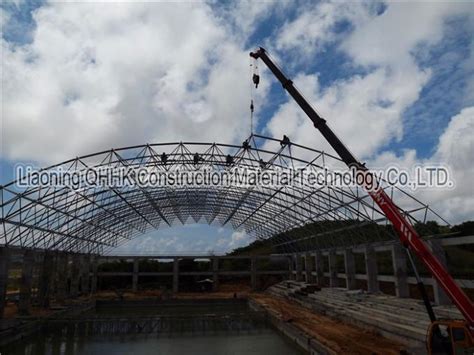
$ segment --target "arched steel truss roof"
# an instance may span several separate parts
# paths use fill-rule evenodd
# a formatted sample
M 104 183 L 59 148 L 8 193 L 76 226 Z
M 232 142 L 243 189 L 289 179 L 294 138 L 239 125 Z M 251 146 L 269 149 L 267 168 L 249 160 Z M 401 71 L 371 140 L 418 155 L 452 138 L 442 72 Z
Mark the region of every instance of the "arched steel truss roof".
M 90 253 L 103 253 L 145 232 L 149 229 L 188 223 L 205 223 L 231 226 L 236 229 L 241 228 L 261 240 L 310 223 L 328 221 L 352 221 L 350 228 L 385 221 L 385 217 L 365 191 L 359 188 L 340 188 L 328 186 L 315 188 L 308 185 L 279 187 L 211 187 L 184 186 L 149 188 L 130 186 L 121 188 L 92 187 L 79 191 L 66 187 L 18 188 L 16 180 L 0 188 L 1 198 L 1 219 L 0 244 L 16 246 Z M 306 167 L 317 170 L 344 167 L 340 159 L 330 154 L 294 143 L 284 145 L 276 139 L 253 134 L 248 140 L 249 146 L 216 143 L 180 142 L 149 144 L 108 150 L 72 159 L 45 169 L 84 169 L 88 167 L 151 167 L 164 170 L 177 168 L 190 171 L 204 168 L 217 170 L 230 169 L 226 155 L 232 155 L 232 167 L 259 167 L 263 160 L 266 167 Z M 426 221 L 431 211 L 429 207 L 399 189 L 386 186 L 395 201 L 412 220 Z M 308 238 L 316 238 L 329 232 L 320 230 L 314 235 L 308 234 Z M 169 156 L 165 164 L 160 157 L 164 151 Z M 200 158 L 198 165 L 194 161 L 195 152 L 199 154 Z M 338 230 L 334 230 L 332 239 L 337 240 Z M 290 243 L 286 240 L 280 240 L 281 244 Z

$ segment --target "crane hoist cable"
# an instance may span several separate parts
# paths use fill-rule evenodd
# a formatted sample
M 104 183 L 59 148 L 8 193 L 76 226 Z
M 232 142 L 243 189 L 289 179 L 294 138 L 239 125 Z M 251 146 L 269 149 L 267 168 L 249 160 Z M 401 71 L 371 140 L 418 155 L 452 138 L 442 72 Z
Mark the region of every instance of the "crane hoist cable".
M 258 86 L 259 82 L 259 78 L 257 60 L 254 58 L 250 58 L 249 70 L 252 77 L 252 79 L 253 85 L 251 82 L 250 87 L 250 135 L 252 136 L 254 132 L 253 122 L 254 118 L 254 91 L 253 84 L 255 84 L 255 90 Z

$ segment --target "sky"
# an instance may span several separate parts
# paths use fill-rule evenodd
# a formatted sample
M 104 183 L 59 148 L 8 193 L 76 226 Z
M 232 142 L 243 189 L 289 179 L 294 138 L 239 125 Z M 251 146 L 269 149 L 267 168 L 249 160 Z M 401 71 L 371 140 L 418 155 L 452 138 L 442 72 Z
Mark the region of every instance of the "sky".
M 147 143 L 190 140 L 207 142 L 240 143 L 249 135 L 249 105 L 251 90 L 248 52 L 259 46 L 265 47 L 353 153 L 371 167 L 382 167 L 391 162 L 407 168 L 421 163 L 449 165 L 457 186 L 451 190 L 420 192 L 415 194 L 453 224 L 474 218 L 473 158 L 474 150 L 474 2 L 327 2 L 305 1 L 251 2 L 135 2 L 3 1 L 0 6 L 2 64 L 1 109 L 0 183 L 5 184 L 14 178 L 14 166 L 21 162 L 44 166 L 85 154 L 117 147 Z M 331 150 L 297 106 L 265 68 L 260 64 L 261 86 L 252 92 L 255 103 L 255 132 L 280 138 L 284 133 L 297 143 L 327 150 Z M 241 231 L 200 225 L 188 225 L 150 232 L 123 246 L 117 252 L 141 251 L 221 253 L 248 244 L 253 238 Z

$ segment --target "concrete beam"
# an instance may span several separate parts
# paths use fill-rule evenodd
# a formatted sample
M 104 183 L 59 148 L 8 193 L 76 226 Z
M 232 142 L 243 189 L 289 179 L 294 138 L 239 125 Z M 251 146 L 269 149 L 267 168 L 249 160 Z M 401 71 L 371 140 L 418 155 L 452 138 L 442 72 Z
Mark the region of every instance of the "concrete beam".
M 22 266 L 22 270 L 20 288 L 18 309 L 20 315 L 28 315 L 31 304 L 32 281 L 33 279 L 33 270 L 35 262 L 35 252 L 30 249 L 26 249 L 23 255 Z
M 409 297 L 409 287 L 407 277 L 407 256 L 405 248 L 399 244 L 394 244 L 392 247 L 392 258 L 393 268 L 395 280 L 395 289 L 397 297 L 404 298 Z
M 374 293 L 379 291 L 379 285 L 377 277 L 378 273 L 377 263 L 376 256 L 376 252 L 374 248 L 370 246 L 366 246 L 365 251 L 365 264 L 366 268 L 367 290 L 370 293 Z
M 10 250 L 6 247 L 0 247 L 0 319 L 3 318 L 4 310 L 6 306 L 6 298 L 8 282 L 8 278 L 10 259 Z
M 356 289 L 355 266 L 355 260 L 354 255 L 352 251 L 352 249 L 345 249 L 344 252 L 345 277 L 346 281 L 346 287 L 349 291 L 350 290 Z

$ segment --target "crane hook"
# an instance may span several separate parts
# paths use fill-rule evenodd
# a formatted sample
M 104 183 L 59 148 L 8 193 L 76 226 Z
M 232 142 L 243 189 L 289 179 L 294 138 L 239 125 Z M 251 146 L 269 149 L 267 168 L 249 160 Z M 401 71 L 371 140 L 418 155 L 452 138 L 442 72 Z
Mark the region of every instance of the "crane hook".
M 252 78 L 254 85 L 255 83 L 255 88 L 259 88 L 258 87 L 260 81 L 260 77 L 259 75 L 254 73 Z

